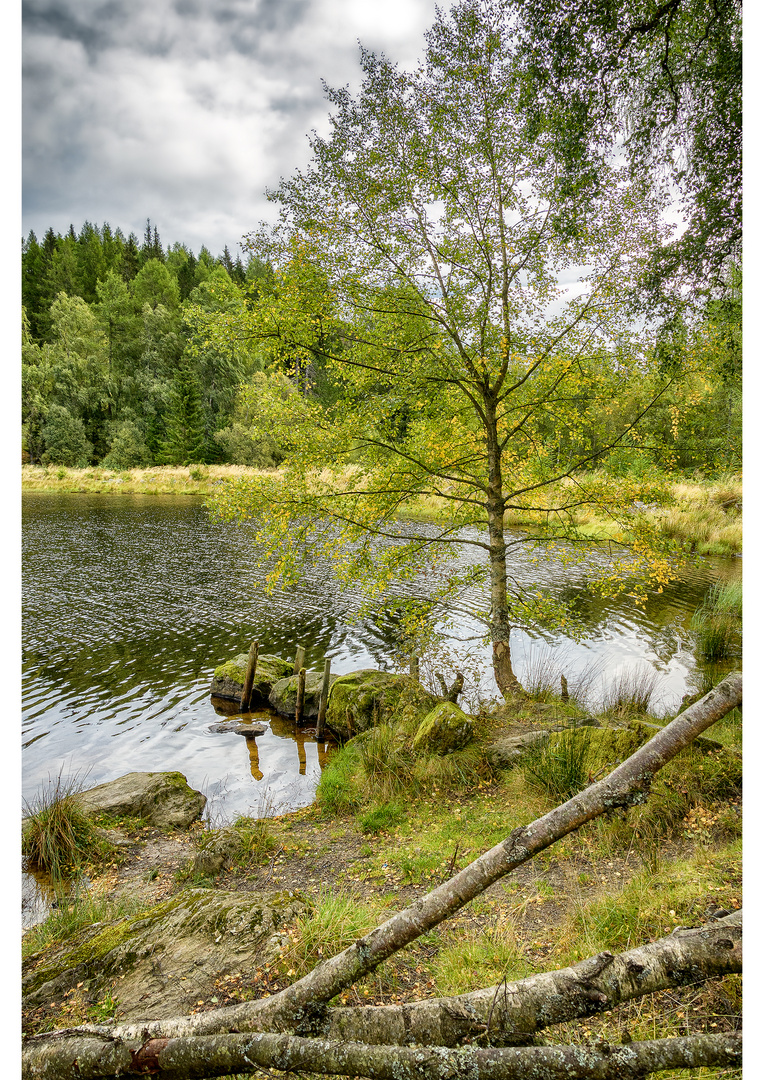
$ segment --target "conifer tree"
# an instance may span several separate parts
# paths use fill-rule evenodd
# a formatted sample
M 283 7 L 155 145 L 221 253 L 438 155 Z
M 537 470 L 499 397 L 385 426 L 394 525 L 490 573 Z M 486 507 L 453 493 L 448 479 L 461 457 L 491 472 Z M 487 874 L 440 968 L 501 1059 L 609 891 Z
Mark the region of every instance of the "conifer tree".
M 183 363 L 177 368 L 172 387 L 170 409 L 166 417 L 166 430 L 164 439 L 160 443 L 159 461 L 164 464 L 181 465 L 204 462 L 208 458 L 205 433 L 205 420 L 200 386 L 196 374 L 188 363 Z

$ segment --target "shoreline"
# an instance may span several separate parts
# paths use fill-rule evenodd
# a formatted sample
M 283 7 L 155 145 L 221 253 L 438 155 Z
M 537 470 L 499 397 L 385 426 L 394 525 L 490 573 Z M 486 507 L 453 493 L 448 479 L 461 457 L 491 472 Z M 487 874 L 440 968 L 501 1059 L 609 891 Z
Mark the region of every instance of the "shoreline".
M 229 465 L 156 466 L 126 470 L 108 470 L 96 466 L 83 469 L 23 464 L 21 486 L 22 494 L 45 493 L 192 495 L 208 497 L 225 481 L 249 477 L 277 475 L 281 470 Z M 739 474 L 717 480 L 666 480 L 670 500 L 667 505 L 642 511 L 642 516 L 658 523 L 660 535 L 681 545 L 692 554 L 738 558 L 742 553 L 742 480 Z M 580 536 L 594 540 L 623 540 L 622 524 L 597 517 L 591 510 L 583 509 L 574 520 Z M 420 499 L 420 505 L 401 515 L 403 519 L 442 523 L 448 520 L 443 504 L 433 497 Z M 504 521 L 508 528 L 538 527 L 543 522 L 540 515 L 509 513 Z

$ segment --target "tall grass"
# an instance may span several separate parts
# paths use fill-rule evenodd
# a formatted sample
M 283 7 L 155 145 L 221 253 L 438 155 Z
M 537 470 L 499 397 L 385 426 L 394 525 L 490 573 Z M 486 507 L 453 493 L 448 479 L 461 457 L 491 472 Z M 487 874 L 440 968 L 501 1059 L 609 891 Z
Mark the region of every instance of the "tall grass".
M 591 697 L 594 685 L 602 671 L 602 661 L 589 662 L 580 667 L 576 666 L 563 649 L 554 650 L 546 644 L 539 645 L 534 643 L 523 656 L 521 682 L 527 694 L 536 701 L 545 702 L 559 701 L 562 693 L 562 677 L 566 679 L 568 700 L 581 709 L 587 708 Z
M 526 779 L 531 785 L 541 789 L 552 799 L 564 801 L 581 791 L 588 784 L 591 734 L 589 727 L 567 728 L 546 740 L 534 743 L 523 760 L 522 767 Z
M 623 669 L 604 691 L 600 705 L 601 712 L 611 717 L 623 718 L 631 715 L 648 713 L 654 702 L 654 695 L 660 679 L 659 673 L 654 669 L 644 665 L 639 668 Z
M 55 889 L 60 889 L 66 881 L 76 877 L 85 865 L 103 858 L 113 851 L 113 846 L 106 840 L 82 809 L 77 796 L 82 790 L 82 782 L 78 776 L 65 778 L 60 773 L 54 782 L 49 782 L 49 787 L 44 789 L 30 802 L 24 802 L 24 819 L 22 827 L 22 856 L 32 865 L 49 873 Z
M 695 634 L 699 651 L 706 660 L 713 661 L 721 660 L 740 653 L 742 646 L 742 581 L 724 583 L 718 583 L 711 587 L 702 604 L 693 615 L 691 626 Z
M 378 925 L 380 921 L 380 907 L 359 902 L 359 897 L 341 894 L 323 886 L 311 910 L 298 918 L 295 928 L 289 932 L 290 944 L 287 951 L 282 957 L 282 964 L 287 963 L 289 976 L 301 977 L 309 972 L 322 960 L 333 956 L 345 949 Z

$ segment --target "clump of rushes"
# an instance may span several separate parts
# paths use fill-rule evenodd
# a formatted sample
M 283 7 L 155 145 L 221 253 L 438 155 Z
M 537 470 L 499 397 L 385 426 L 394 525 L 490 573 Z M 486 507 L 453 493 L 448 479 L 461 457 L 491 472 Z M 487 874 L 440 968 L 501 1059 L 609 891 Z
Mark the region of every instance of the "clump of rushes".
M 726 584 L 716 584 L 708 592 L 701 606 L 693 616 L 691 625 L 696 637 L 699 651 L 706 660 L 713 661 L 724 659 L 740 653 L 742 645 L 742 582 L 731 582 Z
M 534 744 L 523 761 L 523 769 L 527 782 L 544 791 L 554 800 L 566 800 L 587 786 L 589 774 L 591 731 L 588 727 L 571 727 Z
M 56 889 L 77 876 L 85 865 L 101 860 L 114 851 L 113 846 L 106 840 L 83 810 L 77 797 L 83 787 L 77 777 L 65 779 L 60 775 L 32 801 L 24 804 L 24 818 L 22 828 L 22 856 L 31 866 L 48 872 Z
M 602 712 L 607 716 L 620 718 L 631 715 L 648 713 L 659 679 L 659 674 L 655 669 L 644 666 L 640 668 L 632 668 L 622 671 L 604 692 L 601 707 Z

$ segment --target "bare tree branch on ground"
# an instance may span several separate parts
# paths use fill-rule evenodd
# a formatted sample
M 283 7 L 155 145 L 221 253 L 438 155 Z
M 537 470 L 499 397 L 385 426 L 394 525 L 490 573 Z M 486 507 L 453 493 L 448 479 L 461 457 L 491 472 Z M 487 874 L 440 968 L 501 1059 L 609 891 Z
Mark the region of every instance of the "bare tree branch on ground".
M 345 1044 L 303 1036 L 337 1032 L 339 1038 L 350 1039 L 359 1026 L 350 1019 L 355 1010 L 329 1010 L 327 1002 L 403 947 L 444 920 L 507 873 L 585 823 L 610 810 L 644 802 L 656 772 L 701 733 L 742 702 L 742 675 L 733 672 L 706 696 L 688 708 L 610 774 L 538 820 L 519 829 L 438 888 L 274 996 L 190 1017 L 121 1025 L 116 1029 L 93 1027 L 33 1037 L 25 1042 L 24 1080 L 59 1080 L 64 1077 L 103 1078 L 129 1073 L 123 1055 L 143 1054 L 159 1077 L 202 1077 L 249 1071 L 257 1066 L 384 1078 L 393 1075 L 391 1061 L 397 1062 L 395 1077 L 440 1076 L 457 1067 L 472 1076 L 523 1077 L 642 1075 L 653 1070 L 730 1063 L 733 1043 L 727 1036 L 700 1036 L 640 1044 L 596 1053 L 584 1071 L 563 1073 L 554 1069 L 572 1068 L 580 1047 L 545 1047 L 448 1051 L 444 1048 L 395 1049 L 388 1044 L 387 1025 L 377 1026 L 385 1046 L 368 1046 L 373 1025 L 361 1022 L 364 1043 Z M 598 1011 L 596 994 L 617 999 L 626 976 L 619 977 L 616 958 L 602 954 L 566 971 L 573 972 L 572 988 L 593 979 L 589 1012 L 571 1012 L 574 1017 Z M 727 963 L 736 949 L 733 923 L 704 930 L 706 953 L 715 952 L 713 932 L 722 928 Z M 208 1055 L 246 1056 L 251 1065 L 228 1065 L 220 1071 Z M 524 980 L 537 995 L 544 979 L 549 980 L 549 993 L 564 973 L 555 972 Z M 467 996 L 476 1017 L 485 1016 L 486 990 Z M 511 1009 L 497 1005 L 495 1023 L 512 1025 Z M 399 1018 L 421 1007 L 420 1018 L 435 1001 L 398 1008 Z M 524 1034 L 567 1018 L 564 1005 L 558 1009 L 559 1017 L 530 1027 Z M 659 956 L 667 947 L 664 939 L 653 946 Z M 621 1073 L 611 1071 L 615 1053 Z M 526 1056 L 536 1054 L 539 1072 Z M 552 1007 L 543 992 L 535 999 Z M 230 1032 L 259 1032 L 256 1038 Z M 383 1009 L 360 1011 L 383 1016 Z M 453 1062 L 440 1071 L 439 1061 Z

